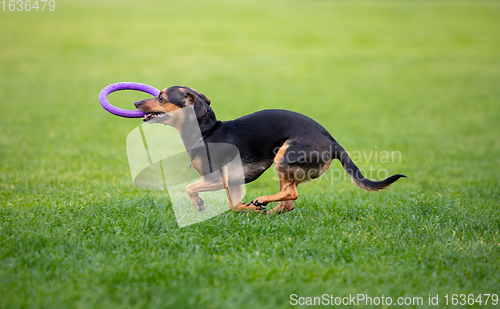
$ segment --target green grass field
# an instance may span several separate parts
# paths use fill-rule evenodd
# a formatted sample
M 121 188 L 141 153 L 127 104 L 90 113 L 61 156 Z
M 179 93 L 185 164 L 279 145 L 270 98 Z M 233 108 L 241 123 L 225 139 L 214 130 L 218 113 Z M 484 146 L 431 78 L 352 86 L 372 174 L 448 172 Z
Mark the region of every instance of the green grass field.
M 447 293 L 451 304 L 452 294 L 500 294 L 500 180 L 500 3 L 495 1 L 190 1 L 56 1 L 56 11 L 0 12 L 0 100 L 2 128 L 0 132 L 0 308 L 291 308 L 291 293 L 301 297 L 365 295 L 373 297 L 422 297 L 424 303 L 400 307 L 445 307 Z M 104 112 L 97 100 L 102 87 L 118 81 L 136 81 L 162 88 L 174 85 L 188 85 L 207 95 L 219 119 L 228 120 L 265 108 L 282 108 L 304 113 L 321 123 L 349 151 L 374 156 L 357 158 L 359 168 L 376 170 L 370 177 L 376 179 L 379 170 L 409 175 L 386 190 L 372 194 L 359 189 L 337 172 L 342 166 L 335 161 L 330 172 L 317 181 L 299 187 L 297 210 L 280 216 L 227 213 L 195 225 L 178 228 L 167 192 L 137 190 L 130 179 L 125 142 L 128 133 L 142 123 L 140 119 L 123 119 Z M 272 170 L 247 187 L 247 201 L 279 190 Z M 145 94 L 126 91 L 110 95 L 110 101 L 126 109 Z M 401 153 L 389 162 L 373 157 L 383 151 Z M 428 298 L 439 294 L 439 306 L 429 306 Z M 484 295 L 478 308 L 493 308 L 492 299 L 486 304 Z M 361 303 L 354 307 L 385 307 Z

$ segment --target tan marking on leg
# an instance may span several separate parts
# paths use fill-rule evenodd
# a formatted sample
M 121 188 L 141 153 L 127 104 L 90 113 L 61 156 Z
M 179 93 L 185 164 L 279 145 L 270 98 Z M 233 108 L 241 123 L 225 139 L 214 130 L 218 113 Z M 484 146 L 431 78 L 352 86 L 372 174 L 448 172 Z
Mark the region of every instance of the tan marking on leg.
M 233 209 L 233 199 L 232 199 L 228 184 L 229 178 L 229 173 L 227 165 L 221 169 L 221 177 L 223 186 L 226 190 L 227 191 L 228 201 L 230 205 L 231 209 Z
M 298 198 L 298 193 L 297 191 L 295 182 L 293 180 L 291 181 L 285 178 L 283 178 L 282 183 L 283 181 L 283 186 L 282 190 L 278 193 L 272 195 L 264 196 L 260 197 L 255 200 L 259 203 L 268 204 L 266 203 L 278 201 L 294 200 Z
M 295 201 L 293 200 L 287 200 L 285 201 L 280 201 L 277 205 L 277 206 L 272 209 L 269 213 L 270 214 L 280 214 L 289 211 L 293 210 L 295 207 Z M 280 191 L 281 191 L 283 187 L 282 181 L 280 179 L 279 184 L 279 185 Z
M 199 176 L 204 176 L 203 173 L 202 165 L 203 161 L 198 155 L 197 157 L 193 158 L 192 162 L 191 160 L 191 166 L 201 175 Z
M 248 211 L 260 213 L 265 213 L 265 211 L 254 205 L 247 205 L 241 202 L 235 205 L 234 206 L 233 210 L 237 212 L 243 212 Z
M 227 166 L 222 168 L 222 179 L 223 187 L 226 188 L 227 194 L 231 209 L 238 212 L 245 211 L 252 211 L 259 212 L 263 211 L 259 209 L 253 205 L 246 205 L 242 203 L 242 195 L 244 184 L 241 185 L 231 186 L 228 185 L 229 179 L 229 172 Z
M 198 193 L 201 192 L 212 191 L 216 191 L 220 190 L 224 188 L 221 181 L 217 182 L 212 182 L 208 181 L 204 178 L 190 184 L 186 188 L 186 192 L 188 195 L 193 206 L 201 212 L 205 209 L 205 205 L 203 200 L 199 197 Z
M 279 149 L 275 156 L 274 161 L 275 164 L 278 165 L 282 159 L 287 149 L 288 149 L 290 145 L 287 140 Z
M 295 169 L 285 165 L 278 164 L 276 167 L 277 171 L 280 181 L 280 185 L 281 189 L 280 192 L 272 195 L 262 196 L 253 201 L 260 203 L 265 204 L 270 202 L 292 200 L 298 199 L 298 193 L 296 188 L 295 175 Z
M 287 141 L 282 146 L 278 151 L 274 159 L 274 163 L 276 164 L 276 168 L 280 182 L 280 192 L 272 195 L 262 196 L 253 201 L 264 205 L 270 202 L 281 201 L 292 201 L 298 198 L 298 193 L 296 188 L 295 177 L 295 169 L 289 166 L 282 163 L 282 159 L 290 145 Z M 291 203 L 282 203 L 282 206 L 288 205 Z
M 226 189 L 228 197 L 228 200 L 230 204 L 231 209 L 234 210 L 234 205 L 236 205 L 242 202 L 242 194 L 244 185 L 240 185 L 238 186 L 228 186 Z

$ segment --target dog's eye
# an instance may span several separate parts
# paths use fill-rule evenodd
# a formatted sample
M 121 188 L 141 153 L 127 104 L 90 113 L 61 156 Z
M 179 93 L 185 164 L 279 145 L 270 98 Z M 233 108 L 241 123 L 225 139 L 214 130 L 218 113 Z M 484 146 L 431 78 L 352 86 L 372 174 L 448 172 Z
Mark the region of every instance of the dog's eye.
M 162 96 L 161 95 L 160 93 L 159 98 L 159 102 L 162 102 L 163 100 Z

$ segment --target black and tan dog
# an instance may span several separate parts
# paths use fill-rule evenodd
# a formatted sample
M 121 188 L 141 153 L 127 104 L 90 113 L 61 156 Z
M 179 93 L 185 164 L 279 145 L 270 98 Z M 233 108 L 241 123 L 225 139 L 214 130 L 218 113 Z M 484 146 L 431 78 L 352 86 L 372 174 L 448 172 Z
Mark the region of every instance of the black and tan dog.
M 384 189 L 404 175 L 398 174 L 381 181 L 371 181 L 365 178 L 346 152 L 320 124 L 310 118 L 298 113 L 284 110 L 264 110 L 230 121 L 218 121 L 210 105 L 211 101 L 204 95 L 188 87 L 175 86 L 162 90 L 157 97 L 135 102 L 136 108 L 145 113 L 144 122 L 158 122 L 175 127 L 179 132 L 190 157 L 192 165 L 203 178 L 187 186 L 186 190 L 193 205 L 201 211 L 204 209 L 204 203 L 197 193 L 207 191 L 216 191 L 224 188 L 231 192 L 229 200 L 231 208 L 236 211 L 247 211 L 266 212 L 265 206 L 271 202 L 279 202 L 271 212 L 280 213 L 292 210 L 298 197 L 297 187 L 300 183 L 320 177 L 330 166 L 333 159 L 338 159 L 354 183 L 364 190 L 373 191 Z M 198 142 L 191 137 L 194 131 L 182 125 L 187 121 L 182 117 L 172 117 L 173 112 L 191 105 L 193 109 L 204 143 L 227 143 L 235 146 L 239 151 L 244 174 L 244 182 L 248 183 L 255 180 L 274 163 L 279 177 L 280 192 L 272 195 L 262 196 L 247 204 L 238 199 L 238 191 L 242 186 L 232 185 L 228 177 L 211 179 L 207 175 L 216 168 L 223 174 L 224 161 L 209 167 L 207 162 L 193 145 Z

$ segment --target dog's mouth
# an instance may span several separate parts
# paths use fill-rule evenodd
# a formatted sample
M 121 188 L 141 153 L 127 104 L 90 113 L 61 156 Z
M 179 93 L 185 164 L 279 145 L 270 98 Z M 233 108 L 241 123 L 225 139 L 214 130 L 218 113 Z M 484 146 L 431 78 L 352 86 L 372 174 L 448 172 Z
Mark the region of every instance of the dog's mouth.
M 143 117 L 143 121 L 146 122 L 153 120 L 164 120 L 168 118 L 169 116 L 169 115 L 163 112 L 149 112 Z

